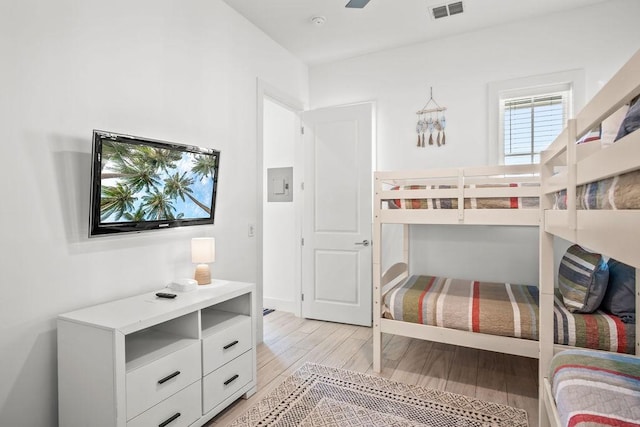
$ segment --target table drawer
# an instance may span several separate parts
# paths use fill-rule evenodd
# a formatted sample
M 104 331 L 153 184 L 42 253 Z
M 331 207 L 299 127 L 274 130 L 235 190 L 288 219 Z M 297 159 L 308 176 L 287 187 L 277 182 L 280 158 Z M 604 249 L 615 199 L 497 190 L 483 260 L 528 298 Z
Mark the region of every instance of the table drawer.
M 247 316 L 238 316 L 231 325 L 204 338 L 202 342 L 203 375 L 208 374 L 252 348 L 252 344 L 251 318 Z
M 248 351 L 242 355 L 203 378 L 203 414 L 213 409 L 226 399 L 238 391 L 253 379 L 253 370 L 252 366 L 253 362 L 252 352 Z
M 190 425 L 201 417 L 201 382 L 197 381 L 191 385 L 171 396 L 157 405 L 152 407 L 136 417 L 127 422 L 127 427 L 148 427 L 152 426 L 173 427 L 185 427 Z
M 199 342 L 195 343 L 129 372 L 126 375 L 127 420 L 131 419 L 161 401 L 167 398 L 197 380 L 201 377 L 200 364 L 200 355 Z

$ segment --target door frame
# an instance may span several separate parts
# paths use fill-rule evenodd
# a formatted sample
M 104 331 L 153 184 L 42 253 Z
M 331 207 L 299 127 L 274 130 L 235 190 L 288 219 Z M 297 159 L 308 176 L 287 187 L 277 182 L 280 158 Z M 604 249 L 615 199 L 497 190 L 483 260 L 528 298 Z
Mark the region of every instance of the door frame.
M 297 100 L 274 86 L 257 77 L 256 147 L 257 193 L 257 224 L 255 232 L 257 263 L 257 311 L 258 315 L 257 328 L 257 340 L 259 344 L 263 339 L 263 320 L 260 308 L 263 304 L 264 292 L 263 273 L 264 263 L 263 259 L 264 253 L 263 247 L 264 243 L 264 213 L 263 209 L 264 191 L 264 182 L 263 178 L 264 168 L 264 101 L 268 99 L 275 102 L 296 115 L 301 124 L 301 114 L 305 107 L 302 101 Z M 302 202 L 301 197 L 297 197 L 300 192 L 299 184 L 302 178 L 303 167 L 302 146 L 302 136 L 299 132 L 296 138 L 294 158 L 294 186 L 299 186 L 294 191 L 294 208 L 296 221 L 294 225 L 297 242 L 302 240 L 301 222 L 302 214 Z M 296 245 L 294 265 L 296 279 L 293 291 L 294 299 L 295 315 L 301 317 L 301 278 L 302 250 L 301 245 Z

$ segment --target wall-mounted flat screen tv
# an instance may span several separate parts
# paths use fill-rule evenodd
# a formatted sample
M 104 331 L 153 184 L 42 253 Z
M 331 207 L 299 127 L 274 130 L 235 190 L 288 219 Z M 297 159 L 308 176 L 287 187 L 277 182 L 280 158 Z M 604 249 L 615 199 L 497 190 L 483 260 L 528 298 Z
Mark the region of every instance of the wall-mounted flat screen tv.
M 93 138 L 90 236 L 127 232 L 135 232 L 183 226 L 210 224 L 214 222 L 220 152 L 217 150 L 109 132 L 93 130 Z

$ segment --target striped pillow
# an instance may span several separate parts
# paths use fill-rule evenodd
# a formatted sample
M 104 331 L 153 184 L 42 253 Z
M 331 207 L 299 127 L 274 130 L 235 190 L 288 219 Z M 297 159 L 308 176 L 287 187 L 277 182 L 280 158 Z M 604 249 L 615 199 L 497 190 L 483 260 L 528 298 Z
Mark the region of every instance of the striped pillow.
M 564 304 L 570 312 L 579 313 L 590 313 L 598 309 L 605 294 L 608 282 L 609 272 L 607 264 L 600 254 L 590 252 L 577 245 L 573 245 L 567 251 L 561 260 L 558 277 L 559 289 L 562 295 Z

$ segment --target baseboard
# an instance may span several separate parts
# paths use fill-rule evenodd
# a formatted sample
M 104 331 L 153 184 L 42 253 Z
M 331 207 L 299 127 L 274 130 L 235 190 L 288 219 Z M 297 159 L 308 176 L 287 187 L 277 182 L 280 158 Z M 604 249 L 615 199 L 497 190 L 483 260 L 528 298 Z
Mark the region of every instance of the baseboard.
M 292 313 L 298 316 L 300 315 L 300 311 L 299 304 L 297 304 L 293 301 L 289 301 L 281 299 L 263 297 L 263 308 L 269 308 L 274 309 L 277 311 L 282 311 Z

